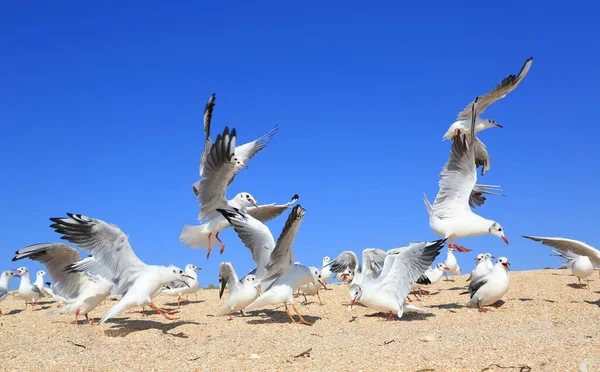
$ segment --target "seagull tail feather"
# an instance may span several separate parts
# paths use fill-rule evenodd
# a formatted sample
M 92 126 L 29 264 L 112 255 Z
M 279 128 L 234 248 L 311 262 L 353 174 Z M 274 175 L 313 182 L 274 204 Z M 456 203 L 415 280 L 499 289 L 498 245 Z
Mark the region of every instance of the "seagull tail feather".
M 204 249 L 208 249 L 208 237 L 210 233 L 208 229 L 208 224 L 204 224 L 200 225 L 185 225 L 179 237 L 181 243 L 186 245 L 190 248 Z

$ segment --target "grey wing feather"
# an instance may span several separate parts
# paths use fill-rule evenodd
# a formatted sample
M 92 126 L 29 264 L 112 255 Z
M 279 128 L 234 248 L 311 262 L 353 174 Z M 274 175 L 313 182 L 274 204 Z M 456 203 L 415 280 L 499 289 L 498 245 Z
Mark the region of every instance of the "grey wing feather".
M 221 298 L 224 291 L 229 282 L 229 292 L 232 293 L 236 292 L 238 283 L 239 281 L 232 264 L 229 262 L 224 262 L 220 264 L 219 279 L 220 287 L 219 294 L 219 298 Z
M 326 265 L 331 265 L 330 272 L 337 273 L 344 273 L 347 269 L 355 270 L 359 270 L 359 264 L 357 255 L 351 251 L 344 251 Z
M 264 223 L 273 219 L 279 216 L 288 209 L 290 209 L 292 204 L 298 200 L 298 194 L 295 194 L 289 202 L 281 205 L 269 204 L 271 205 L 260 205 L 256 207 L 251 207 L 247 209 L 247 213 L 258 220 Z
M 272 138 L 278 131 L 278 127 L 276 126 L 266 134 L 262 136 L 256 140 L 245 144 L 235 148 L 235 156 L 241 161 L 246 164 L 253 157 L 259 152 L 266 147 Z M 234 176 L 238 173 L 241 169 L 239 169 L 235 172 Z M 228 185 L 232 183 L 233 177 L 232 177 L 228 184 Z
M 532 57 L 526 60 L 520 71 L 516 76 L 512 74 L 502 80 L 502 82 L 495 87 L 492 91 L 480 97 L 479 106 L 478 110 L 479 114 L 483 113 L 487 107 L 496 101 L 504 97 L 518 86 L 528 72 L 532 63 Z M 463 111 L 458 114 L 458 120 L 467 120 L 471 118 L 473 102 L 468 104 Z
M 477 278 L 469 284 L 468 291 L 471 299 L 475 293 L 485 284 L 486 284 L 488 280 L 488 276 L 484 275 Z
M 212 113 L 215 105 L 214 103 L 216 96 L 214 92 L 209 99 L 205 107 L 203 120 L 204 124 L 205 140 L 204 147 L 200 163 L 200 169 L 199 174 L 203 177 L 203 170 L 205 162 L 209 152 L 212 145 L 212 142 L 210 138 L 210 129 L 212 117 Z
M 491 165 L 491 161 L 486 147 L 480 139 L 476 135 L 475 138 L 474 144 L 475 150 L 475 158 L 476 168 L 482 166 L 481 173 L 482 177 L 490 169 Z
M 75 249 L 65 244 L 59 243 L 40 243 L 28 246 L 16 251 L 16 256 L 11 260 L 15 261 L 26 258 L 39 262 L 44 265 L 54 284 L 55 292 L 63 298 L 72 299 L 77 297 L 79 292 L 82 278 L 82 274 L 78 273 L 72 273 L 65 271 L 65 268 L 81 259 L 81 254 Z
M 374 279 L 378 277 L 383 267 L 385 259 L 388 254 L 384 251 L 380 249 L 376 248 L 372 248 L 363 250 L 363 257 L 362 270 L 365 275 L 365 280 L 369 280 Z
M 579 255 L 584 255 L 589 257 L 594 266 L 600 267 L 600 251 L 583 242 L 571 239 L 555 237 L 546 237 L 524 236 L 522 237 L 539 242 L 545 245 L 559 250 L 565 252 L 569 251 Z
M 469 203 L 470 206 L 475 209 L 475 208 L 483 205 L 487 199 L 484 195 L 489 195 L 504 196 L 506 195 L 498 193 L 498 191 L 501 191 L 501 186 L 491 185 L 476 184 L 473 189 L 470 196 Z
M 2 288 L 0 288 L 0 299 L 5 299 L 8 295 L 8 289 Z

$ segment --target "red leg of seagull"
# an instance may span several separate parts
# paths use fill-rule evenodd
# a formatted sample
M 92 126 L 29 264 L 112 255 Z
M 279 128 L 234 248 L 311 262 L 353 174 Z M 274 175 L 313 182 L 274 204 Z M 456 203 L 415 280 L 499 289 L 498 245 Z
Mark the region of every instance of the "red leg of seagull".
M 220 240 L 219 236 L 219 232 L 217 232 L 215 236 L 217 240 L 221 243 L 220 254 L 222 254 L 223 253 L 225 248 L 225 244 Z
M 390 311 L 390 313 L 387 319 L 388 321 L 391 320 L 392 320 L 393 316 L 394 315 L 392 311 Z
M 93 322 L 91 318 L 90 319 L 88 315 L 86 312 L 85 317 L 88 322 L 88 323 L 90 326 L 93 325 Z
M 479 303 L 479 301 L 477 301 L 478 312 L 482 313 L 486 313 L 488 310 L 481 307 Z
M 25 311 L 27 308 L 28 303 L 26 300 L 25 303 Z
M 75 320 L 74 322 L 77 326 L 78 324 L 78 317 L 80 310 L 77 310 L 75 314 Z
M 164 316 L 166 319 L 171 320 L 177 320 L 177 318 L 172 318 L 167 315 L 167 314 L 171 315 L 175 312 L 169 312 L 165 310 L 159 308 L 155 305 L 152 303 L 150 303 L 150 307 L 155 310 L 160 314 Z
M 581 284 L 581 280 L 582 279 L 578 278 L 579 282 L 579 289 L 583 289 L 582 282 Z
M 289 310 L 287 303 L 285 306 L 285 309 L 292 322 L 292 323 L 296 323 L 296 321 L 293 317 Z
M 178 303 L 178 309 L 180 306 L 180 302 L 181 298 L 182 297 L 178 296 L 178 300 L 177 305 Z
M 412 301 L 408 295 L 407 298 L 407 299 L 409 303 L 412 303 Z
M 307 298 L 305 294 L 303 292 L 302 294 L 304 298 L 305 303 L 308 304 Z
M 209 233 L 208 238 L 208 246 L 207 259 L 209 258 L 211 251 L 211 239 L 212 233 Z
M 312 326 L 312 324 L 306 321 L 302 316 L 299 311 L 296 307 L 295 304 L 293 304 L 291 305 L 294 311 L 296 312 L 300 319 L 300 323 L 305 325 Z
M 232 320 L 232 311 L 230 311 L 229 320 Z
M 451 248 L 453 248 L 460 252 L 469 252 L 473 250 L 453 243 L 452 243 L 448 245 Z
M 318 287 L 317 288 L 317 295 L 319 300 L 320 306 L 324 306 L 324 305 L 321 300 Z

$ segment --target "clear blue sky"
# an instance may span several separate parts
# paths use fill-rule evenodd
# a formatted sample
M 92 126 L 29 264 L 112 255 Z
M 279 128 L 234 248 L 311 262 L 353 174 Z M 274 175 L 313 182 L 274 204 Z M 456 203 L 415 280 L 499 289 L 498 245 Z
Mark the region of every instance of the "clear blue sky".
M 514 270 L 555 267 L 562 261 L 549 256 L 550 249 L 520 238 L 522 234 L 568 236 L 597 246 L 598 117 L 597 110 L 600 84 L 598 6 L 511 3 L 466 5 L 345 2 L 305 2 L 301 3 L 193 2 L 70 2 L 52 3 L 38 1 L 4 3 L 0 18 L 0 114 L 1 208 L 2 233 L 0 267 L 4 269 L 25 265 L 36 271 L 40 266 L 29 261 L 11 263 L 15 250 L 32 243 L 60 241 L 47 220 L 69 212 L 86 214 L 118 225 L 129 237 L 134 250 L 146 263 L 183 266 L 191 262 L 201 267 L 201 284 L 217 283 L 219 262 L 231 260 L 242 275 L 253 267 L 250 254 L 230 228 L 221 235 L 228 245 L 223 255 L 188 249 L 177 241 L 183 224 L 197 224 L 198 206 L 190 187 L 198 177 L 198 164 L 203 145 L 202 110 L 211 92 L 218 95 L 213 119 L 214 135 L 226 125 L 237 128 L 239 142 L 254 140 L 276 124 L 281 128 L 271 144 L 253 159 L 228 190 L 230 197 L 243 190 L 251 193 L 262 203 L 285 202 L 296 192 L 307 212 L 294 246 L 295 259 L 306 264 L 320 264 L 322 256 L 371 247 L 387 249 L 413 242 L 439 238 L 429 228 L 422 192 L 434 200 L 440 172 L 448 157 L 450 143 L 439 141 L 459 111 L 477 95 L 485 93 L 510 73 L 517 73 L 527 57 L 535 57 L 530 73 L 519 87 L 484 114 L 505 126 L 480 134 L 492 157 L 492 169 L 480 182 L 503 185 L 507 198 L 492 198 L 477 212 L 504 225 L 510 246 L 491 236 L 456 240 L 475 251 L 458 257 L 464 272 L 472 270 L 474 254 L 485 251 L 509 257 Z M 277 238 L 286 215 L 267 224 Z

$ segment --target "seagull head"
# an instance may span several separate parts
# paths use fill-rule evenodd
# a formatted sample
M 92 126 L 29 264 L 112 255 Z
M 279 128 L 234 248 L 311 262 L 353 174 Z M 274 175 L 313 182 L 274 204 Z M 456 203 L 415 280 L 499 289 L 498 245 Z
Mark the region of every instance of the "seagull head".
M 501 264 L 508 272 L 509 270 L 509 266 L 510 264 L 507 258 L 505 257 L 499 257 L 496 263 L 499 264 Z
M 482 121 L 485 129 L 495 127 L 503 128 L 504 127 L 500 124 L 491 119 L 483 119 Z
M 349 292 L 351 300 L 351 308 L 362 298 L 362 294 L 363 292 L 361 286 L 357 284 L 350 285 Z
M 486 253 L 485 252 L 484 257 L 487 260 L 492 260 L 490 259 L 496 258 L 490 253 Z
M 235 168 L 239 169 L 244 168 L 248 168 L 244 161 L 238 157 L 233 157 L 232 161 L 235 163 Z
M 18 274 L 16 274 L 9 270 L 5 270 L 7 271 L 2 272 L 2 276 L 5 277 L 11 278 L 14 277 L 18 277 Z
M 318 268 L 311 266 L 309 268 L 311 272 L 313 279 L 313 283 L 317 288 L 318 291 L 319 284 L 325 289 L 327 289 L 325 285 L 322 280 L 322 276 L 320 271 Z
M 485 257 L 485 255 L 483 254 L 478 254 L 476 258 L 475 257 L 475 262 L 480 263 Z
M 252 206 L 257 207 L 258 201 L 250 194 L 246 192 L 242 192 L 242 193 L 237 194 L 235 198 L 234 199 L 241 209 L 244 209 L 250 206 Z
M 12 270 L 17 271 L 16 277 L 24 275 L 30 271 L 25 267 L 19 267 L 21 268 L 14 269 Z
M 165 276 L 164 280 L 168 283 L 175 281 L 182 282 L 188 287 L 191 287 L 187 282 L 196 280 L 191 276 L 186 274 L 182 269 L 172 266 L 170 267 L 165 267 Z
M 187 272 L 191 272 L 199 270 L 201 270 L 202 269 L 192 264 L 187 264 L 185 270 Z
M 502 227 L 499 223 L 495 222 L 493 222 L 489 229 L 489 234 L 496 236 L 500 238 L 507 244 L 509 244 L 508 239 L 505 237 L 503 228 Z
M 447 270 L 448 270 L 447 266 L 446 266 L 442 263 L 438 263 L 436 266 L 437 269 L 442 271 Z
M 47 274 L 44 270 L 41 270 L 37 272 L 36 275 L 38 277 L 42 277 Z

